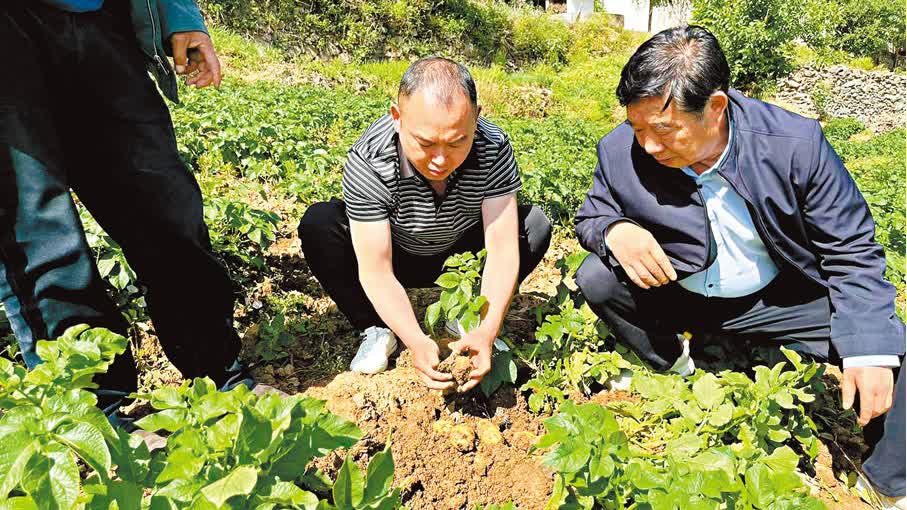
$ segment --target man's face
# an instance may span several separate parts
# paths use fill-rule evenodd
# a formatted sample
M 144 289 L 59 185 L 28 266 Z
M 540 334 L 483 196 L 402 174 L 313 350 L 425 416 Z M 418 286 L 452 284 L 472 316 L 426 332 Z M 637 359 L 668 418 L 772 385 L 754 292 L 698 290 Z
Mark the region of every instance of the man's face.
M 408 97 L 402 97 L 398 104 L 391 106 L 391 114 L 400 137 L 401 145 L 405 156 L 419 173 L 430 180 L 444 180 L 465 161 L 472 147 L 477 125 L 478 108 L 474 108 L 465 94 L 460 94 L 446 105 L 430 91 L 420 90 Z
M 727 96 L 719 92 L 712 95 L 701 114 L 685 112 L 676 106 L 676 101 L 672 101 L 667 109 L 662 110 L 665 101 L 664 97 L 651 97 L 642 99 L 627 106 L 627 118 L 634 131 L 638 144 L 649 154 L 665 166 L 679 168 L 693 165 L 716 155 L 715 151 L 724 147 L 721 128 L 724 112 L 727 105 Z

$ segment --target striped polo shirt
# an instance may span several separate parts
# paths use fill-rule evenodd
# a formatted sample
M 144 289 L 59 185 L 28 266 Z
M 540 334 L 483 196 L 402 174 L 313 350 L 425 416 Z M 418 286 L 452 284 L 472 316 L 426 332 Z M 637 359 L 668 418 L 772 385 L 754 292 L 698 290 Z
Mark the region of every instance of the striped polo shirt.
M 409 161 L 404 158 L 401 166 L 399 138 L 390 115 L 385 115 L 372 124 L 350 149 L 343 173 L 342 186 L 347 215 L 351 220 L 363 222 L 389 221 L 394 244 L 414 255 L 434 255 L 448 250 L 469 229 L 482 221 L 481 208 L 483 200 L 515 193 L 521 188 L 520 176 L 509 139 L 503 131 L 485 118 L 479 117 L 472 149 L 463 164 L 448 177 L 446 195 L 439 199 L 425 177 L 413 169 Z

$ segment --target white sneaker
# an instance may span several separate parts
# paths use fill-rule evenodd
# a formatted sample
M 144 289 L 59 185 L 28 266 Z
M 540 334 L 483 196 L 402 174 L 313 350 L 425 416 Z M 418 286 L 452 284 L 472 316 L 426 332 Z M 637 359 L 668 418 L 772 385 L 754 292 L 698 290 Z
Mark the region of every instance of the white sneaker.
M 387 328 L 372 326 L 361 333 L 362 341 L 357 352 L 350 365 L 350 370 L 367 374 L 374 374 L 384 371 L 387 367 L 389 356 L 396 350 L 397 341 L 393 332 Z
M 682 346 L 682 353 L 668 371 L 678 374 L 684 377 L 690 376 L 694 373 L 696 368 L 693 360 L 690 356 L 689 340 L 692 336 L 688 333 L 676 335 Z M 633 371 L 628 369 L 622 369 L 618 376 L 608 382 L 609 389 L 613 391 L 620 390 L 627 390 L 631 387 Z
M 864 481 L 864 475 L 857 476 L 855 488 L 857 492 L 864 501 L 873 505 L 879 503 L 883 510 L 907 510 L 907 496 L 901 497 L 895 497 L 887 496 L 877 491 L 868 481 Z
M 454 319 L 454 320 L 445 322 L 445 329 L 448 334 L 455 338 L 462 338 L 465 334 L 465 332 L 458 320 Z M 499 338 L 496 338 L 493 344 L 494 350 L 501 351 L 509 351 L 510 349 L 506 343 Z

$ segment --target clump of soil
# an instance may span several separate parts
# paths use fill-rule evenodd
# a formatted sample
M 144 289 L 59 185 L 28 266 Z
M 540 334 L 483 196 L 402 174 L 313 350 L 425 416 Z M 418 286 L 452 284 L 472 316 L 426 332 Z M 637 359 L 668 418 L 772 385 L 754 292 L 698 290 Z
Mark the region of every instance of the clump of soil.
M 439 372 L 451 374 L 457 385 L 458 389 L 468 382 L 470 378 L 470 373 L 472 370 L 472 365 L 470 357 L 461 353 L 453 352 L 437 366 Z
M 389 441 L 395 465 L 394 486 L 403 488 L 404 505 L 413 509 L 457 509 L 513 502 L 520 508 L 543 508 L 550 497 L 553 485 L 553 473 L 541 464 L 541 453 L 531 449 L 544 432 L 541 420 L 529 412 L 525 399 L 515 388 L 503 388 L 486 400 L 478 391 L 447 396 L 425 387 L 412 368 L 410 352 L 405 350 L 397 361 L 396 367 L 372 376 L 347 372 L 341 373 L 322 386 L 312 386 L 306 390 L 305 395 L 325 400 L 327 409 L 356 423 L 364 433 L 363 439 L 348 451 L 333 452 L 315 464 L 333 478 L 347 453 L 362 466 Z

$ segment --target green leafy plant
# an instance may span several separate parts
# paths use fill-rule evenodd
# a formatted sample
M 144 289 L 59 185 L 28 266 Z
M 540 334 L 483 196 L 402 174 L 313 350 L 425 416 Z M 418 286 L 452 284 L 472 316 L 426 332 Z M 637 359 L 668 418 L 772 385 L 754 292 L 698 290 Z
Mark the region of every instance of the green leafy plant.
M 701 372 L 691 383 L 677 376 L 635 374 L 633 386 L 645 403 L 613 402 L 607 408 L 594 404 L 577 405 L 567 399 L 561 404 L 559 413 L 544 422 L 547 433 L 535 447 L 549 450 L 544 461 L 558 474 L 549 508 L 597 508 L 616 509 L 645 504 L 653 508 L 732 508 L 763 509 L 798 508 L 819 509 L 825 506 L 808 495 L 797 472 L 799 457 L 787 443 L 793 439 L 811 459 L 818 453 L 813 423 L 803 413 L 802 403 L 814 399 L 811 390 L 822 370 L 815 363 L 805 364 L 794 351 L 783 350 L 794 370 L 785 371 L 783 361 L 771 369 L 757 366 L 755 381 L 735 372 L 724 372 L 718 376 Z
M 428 307 L 425 314 L 424 323 L 430 334 L 434 335 L 442 319 L 448 322 L 458 321 L 463 330 L 468 332 L 476 328 L 480 323 L 484 310 L 487 306 L 487 298 L 479 294 L 481 274 L 486 254 L 484 249 L 476 255 L 469 252 L 450 256 L 444 263 L 444 267 L 448 269 L 434 282 L 442 288 L 439 300 Z
M 347 456 L 339 471 L 332 489 L 334 505 L 324 505 L 325 508 L 335 508 L 339 510 L 390 510 L 401 506 L 401 488 L 391 490 L 390 486 L 393 479 L 394 467 L 389 441 L 384 450 L 375 455 L 370 461 L 365 474 L 351 458 Z
M 275 213 L 252 208 L 244 202 L 227 198 L 216 197 L 205 199 L 205 218 L 210 230 L 214 250 L 231 255 L 254 267 L 261 269 L 265 268 L 263 253 L 276 239 L 276 231 L 280 217 Z
M 103 229 L 91 215 L 86 208 L 80 205 L 79 210 L 80 217 L 88 244 L 94 254 L 97 267 L 100 275 L 109 286 L 109 293 L 116 303 L 120 311 L 126 315 L 128 319 L 132 321 L 145 319 L 147 315 L 144 287 L 137 281 L 137 275 L 129 264 L 121 247 Z
M 305 334 L 306 330 L 305 322 L 294 324 L 292 330 L 290 330 L 283 311 L 277 311 L 271 316 L 265 316 L 259 324 L 254 351 L 257 358 L 267 362 L 285 359 L 288 355 L 287 349 L 298 342 L 298 335 Z
M 487 251 L 481 250 L 477 255 L 467 252 L 450 256 L 444 263 L 444 267 L 449 269 L 435 281 L 442 289 L 439 300 L 427 307 L 424 322 L 430 334 L 435 335 L 442 319 L 449 323 L 457 321 L 465 333 L 477 328 L 487 308 L 487 298 L 479 294 L 481 274 Z M 515 383 L 517 375 L 517 367 L 509 350 L 493 350 L 491 371 L 483 377 L 480 387 L 484 394 L 490 395 L 504 383 Z M 448 365 L 456 361 L 452 358 Z
M 114 430 L 101 410 L 96 407 L 97 398 L 89 389 L 98 387 L 91 381 L 94 376 L 105 371 L 116 355 L 124 352 L 127 343 L 125 338 L 103 329 L 90 329 L 86 326 L 70 327 L 57 341 L 39 340 L 36 346 L 37 353 L 45 361 L 30 372 L 22 365 L 0 358 L 0 470 L 4 475 L 0 487 L 0 502 L 5 501 L 13 508 L 76 508 L 81 485 L 79 462 L 85 463 L 103 483 L 121 487 L 109 474 L 112 467 L 126 462 L 131 451 L 125 433 Z
M 155 411 L 135 422 L 138 428 L 169 433 L 164 447 L 151 452 L 140 438 L 112 426 L 98 407 L 92 377 L 103 372 L 126 347 L 126 339 L 107 330 L 76 326 L 54 341 L 38 341 L 37 350 L 44 362 L 31 370 L 0 357 L 0 470 L 5 474 L 0 484 L 0 504 L 8 508 L 108 508 L 135 509 L 218 508 L 391 509 L 400 506 L 400 489 L 390 489 L 394 466 L 388 447 L 372 459 L 365 477 L 348 461 L 334 483 L 308 464 L 333 450 L 352 446 L 362 435 L 356 426 L 324 410 L 324 402 L 296 395 L 283 398 L 273 393 L 258 397 L 242 384 L 228 392 L 220 392 L 209 378 L 186 381 L 179 388 L 167 387 L 133 397 L 147 398 Z

